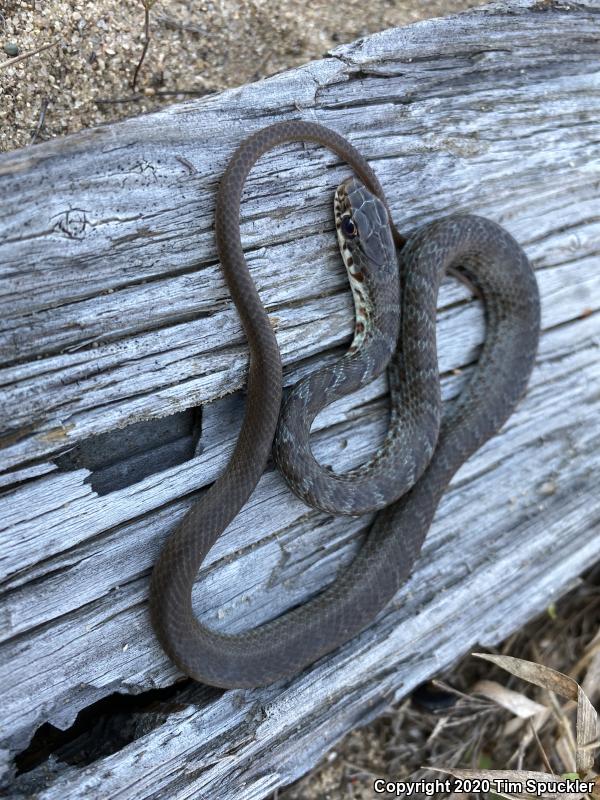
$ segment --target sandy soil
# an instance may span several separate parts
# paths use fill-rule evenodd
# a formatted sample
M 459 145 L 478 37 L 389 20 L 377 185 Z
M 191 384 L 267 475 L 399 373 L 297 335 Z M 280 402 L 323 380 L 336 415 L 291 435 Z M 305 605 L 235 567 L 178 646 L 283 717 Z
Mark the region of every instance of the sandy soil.
M 479 0 L 347 0 L 343 4 L 292 0 L 280 5 L 264 0 L 220 0 L 199 3 L 191 0 L 93 0 L 0 0 L 0 150 L 10 150 L 98 124 L 154 110 L 159 106 L 249 82 L 322 56 L 327 50 L 367 33 L 427 17 L 438 16 L 481 4 Z M 145 45 L 145 2 L 149 8 L 149 47 L 133 88 L 134 73 Z M 43 46 L 48 49 L 28 56 Z

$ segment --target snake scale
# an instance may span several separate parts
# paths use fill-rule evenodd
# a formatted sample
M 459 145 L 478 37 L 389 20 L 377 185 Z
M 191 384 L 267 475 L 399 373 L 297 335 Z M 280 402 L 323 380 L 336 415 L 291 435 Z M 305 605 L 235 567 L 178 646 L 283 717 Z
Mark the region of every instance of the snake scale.
M 151 618 L 161 646 L 184 673 L 200 681 L 220 687 L 253 687 L 290 677 L 361 632 L 387 604 L 409 574 L 417 558 L 443 492 L 457 469 L 504 424 L 526 389 L 536 353 L 540 326 L 539 294 L 534 274 L 522 249 L 503 227 L 475 215 L 451 215 L 421 227 L 407 240 L 394 228 L 381 185 L 365 159 L 341 136 L 318 124 L 295 120 L 274 124 L 250 136 L 236 150 L 223 176 L 217 196 L 215 219 L 217 249 L 225 277 L 248 339 L 250 358 L 245 414 L 237 443 L 225 471 L 190 509 L 169 538 L 155 566 L 150 591 Z M 245 261 L 240 238 L 240 197 L 247 175 L 258 158 L 273 147 L 289 141 L 310 141 L 328 147 L 352 167 L 356 177 L 344 181 L 335 194 L 336 229 L 353 292 L 356 311 L 355 337 L 348 351 L 338 362 L 298 382 L 282 407 L 282 366 L 276 338 Z M 274 455 L 292 489 L 306 501 L 330 513 L 357 514 L 379 509 L 362 547 L 353 560 L 326 589 L 305 603 L 254 629 L 235 634 L 220 633 L 197 620 L 190 601 L 194 581 L 205 556 L 249 498 L 264 471 L 275 439 Z M 382 446 L 365 467 L 340 476 L 319 466 L 312 456 L 308 437 L 313 419 L 324 405 L 368 382 L 388 367 L 392 409 L 388 433 Z M 460 271 L 482 296 L 486 319 L 486 336 L 478 362 L 464 388 L 442 418 L 435 328 L 437 295 L 441 279 L 446 270 Z

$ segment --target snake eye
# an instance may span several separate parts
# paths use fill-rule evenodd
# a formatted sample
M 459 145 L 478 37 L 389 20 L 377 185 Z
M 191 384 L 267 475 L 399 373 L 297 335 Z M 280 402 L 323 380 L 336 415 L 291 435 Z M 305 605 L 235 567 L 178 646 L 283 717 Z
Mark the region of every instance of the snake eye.
M 350 216 L 344 216 L 341 221 L 341 229 L 345 236 L 349 237 L 353 237 L 357 235 L 357 230 L 356 225 L 353 220 Z

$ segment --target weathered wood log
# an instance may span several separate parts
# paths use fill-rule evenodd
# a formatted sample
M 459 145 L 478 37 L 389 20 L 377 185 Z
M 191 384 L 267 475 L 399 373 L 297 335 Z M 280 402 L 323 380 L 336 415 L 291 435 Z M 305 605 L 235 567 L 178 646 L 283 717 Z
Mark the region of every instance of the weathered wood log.
M 0 261 L 2 428 L 1 440 L 1 740 L 8 793 L 48 798 L 261 797 L 305 772 L 343 733 L 367 721 L 475 645 L 495 644 L 566 590 L 598 554 L 600 543 L 599 449 L 600 233 L 598 198 L 600 183 L 600 8 L 596 4 L 522 1 L 387 31 L 339 48 L 322 60 L 240 89 L 1 156 Z M 15 779 L 12 760 L 43 723 L 68 729 L 80 711 L 112 693 L 135 694 L 172 685 L 181 677 L 154 640 L 147 616 L 148 577 L 161 545 L 190 504 L 223 468 L 234 441 L 243 401 L 246 345 L 217 264 L 212 228 L 215 187 L 233 148 L 249 133 L 280 118 L 314 119 L 345 134 L 370 160 L 387 191 L 394 218 L 404 232 L 454 210 L 474 212 L 499 220 L 522 243 L 536 268 L 543 302 L 543 337 L 529 393 L 503 431 L 462 468 L 443 501 L 412 577 L 370 630 L 289 682 L 258 690 L 221 692 L 186 683 L 171 692 L 157 714 L 153 705 L 117 752 L 61 760 L 61 753 Z M 242 233 L 251 270 L 273 320 L 284 360 L 286 385 L 343 350 L 353 331 L 351 300 L 332 230 L 331 192 L 348 170 L 321 147 L 290 145 L 267 154 L 251 172 L 242 209 Z M 198 613 L 220 629 L 236 631 L 270 618 L 316 593 L 352 558 L 371 521 L 328 518 L 292 497 L 278 474 L 269 468 L 250 503 L 214 548 L 200 574 L 195 598 Z M 341 470 L 360 463 L 382 437 L 386 421 L 385 380 L 320 414 L 314 439 L 319 459 Z M 485 332 L 481 310 L 465 288 L 447 280 L 440 295 L 438 334 L 444 397 L 450 402 L 467 379 Z

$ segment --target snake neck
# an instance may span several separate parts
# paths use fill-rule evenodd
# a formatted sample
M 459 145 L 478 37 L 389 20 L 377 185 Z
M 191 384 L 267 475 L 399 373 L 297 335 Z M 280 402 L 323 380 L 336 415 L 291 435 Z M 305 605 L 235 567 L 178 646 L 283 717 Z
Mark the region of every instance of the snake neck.
M 353 266 L 346 263 L 346 267 L 352 293 L 355 311 L 355 318 L 354 335 L 348 353 L 353 354 L 364 349 L 376 330 L 376 315 L 371 293 L 368 291 L 369 287 L 365 285 L 363 274 L 357 270 L 353 270 Z
M 397 284 L 373 280 L 368 272 L 361 270 L 351 258 L 347 259 L 343 253 L 353 299 L 355 314 L 354 334 L 346 356 L 365 358 L 373 364 L 377 362 L 387 362 L 394 351 L 398 337 L 400 322 L 400 298 Z

